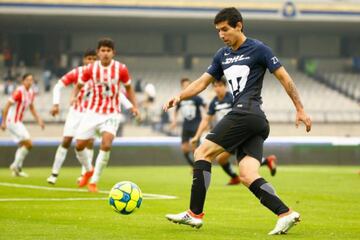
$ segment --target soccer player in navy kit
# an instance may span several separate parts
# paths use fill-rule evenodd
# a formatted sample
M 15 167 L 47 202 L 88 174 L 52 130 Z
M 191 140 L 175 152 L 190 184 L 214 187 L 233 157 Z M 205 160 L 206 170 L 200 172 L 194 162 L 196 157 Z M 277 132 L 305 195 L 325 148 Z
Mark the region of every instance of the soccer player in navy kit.
M 171 129 L 176 127 L 177 113 L 180 111 L 182 115 L 183 119 L 181 139 L 181 148 L 185 158 L 188 164 L 193 168 L 194 161 L 192 157 L 194 149 L 190 143 L 190 139 L 195 135 L 202 118 L 201 108 L 206 106 L 202 98 L 198 96 L 193 96 L 177 105 L 174 113 L 173 120 L 171 125 Z M 182 78 L 180 81 L 182 89 L 185 89 L 191 83 L 190 79 L 186 78 Z
M 233 108 L 214 128 L 206 137 L 205 141 L 195 150 L 195 160 L 189 210 L 178 214 L 167 214 L 166 218 L 174 222 L 198 228 L 203 225 L 203 209 L 207 190 L 210 184 L 211 172 L 211 162 L 220 154 L 226 151 L 231 152 L 235 150 L 239 164 L 240 177 L 241 181 L 260 201 L 266 207 L 279 217 L 273 230 L 268 233 L 270 235 L 287 233 L 290 228 L 300 219 L 300 214 L 292 210 L 282 202 L 272 186 L 259 175 L 260 162 L 263 154 L 263 143 L 269 134 L 269 125 L 264 113 L 261 109 L 261 92 L 264 75 L 267 69 L 276 76 L 291 99 L 296 109 L 296 127 L 301 121 L 305 124 L 307 133 L 311 130 L 311 121 L 304 109 L 294 82 L 276 56 L 274 56 L 270 48 L 258 40 L 247 38 L 243 32 L 243 20 L 239 11 L 235 8 L 224 8 L 215 16 L 214 23 L 220 37 L 227 46 L 220 49 L 215 55 L 212 63 L 204 74 L 192 83 L 177 96 L 169 100 L 164 106 L 164 111 L 177 105 L 183 100 L 199 94 L 215 79 L 220 79 L 224 74 L 232 91 L 234 99 Z
M 213 122 L 218 123 L 225 115 L 231 111 L 233 103 L 233 97 L 231 93 L 227 91 L 226 79 L 222 78 L 220 80 L 216 80 L 212 83 L 216 95 L 211 101 L 208 109 L 207 116 L 203 118 L 195 135 L 190 141 L 195 147 L 199 142 L 201 137 L 204 132 Z M 240 179 L 237 173 L 235 173 L 230 164 L 229 159 L 232 153 L 227 152 L 223 152 L 216 157 L 216 160 L 222 168 L 226 174 L 228 174 L 231 178 L 227 185 L 233 185 L 240 184 Z M 270 155 L 265 158 L 263 157 L 261 161 L 261 166 L 266 165 L 269 169 L 272 176 L 276 175 L 276 163 L 277 159 L 275 155 Z

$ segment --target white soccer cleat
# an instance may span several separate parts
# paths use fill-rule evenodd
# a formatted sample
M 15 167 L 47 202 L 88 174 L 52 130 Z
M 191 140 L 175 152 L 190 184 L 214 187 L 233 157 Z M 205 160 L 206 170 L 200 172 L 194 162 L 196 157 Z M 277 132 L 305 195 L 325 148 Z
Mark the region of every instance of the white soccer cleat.
M 202 218 L 204 214 L 196 215 L 194 214 L 189 210 L 178 214 L 167 214 L 165 217 L 170 221 L 179 224 L 189 225 L 190 226 L 198 229 L 203 225 L 203 221 Z
M 48 177 L 47 180 L 48 183 L 54 185 L 56 183 L 57 179 L 57 177 L 56 177 L 52 175 Z
M 300 214 L 296 212 L 292 212 L 291 214 L 279 218 L 274 229 L 267 234 L 269 235 L 286 234 L 291 228 L 299 222 L 300 222 Z
M 12 164 L 10 165 L 10 169 L 12 172 L 12 176 L 14 177 L 18 177 L 20 172 L 20 170 L 16 165 Z
M 26 178 L 30 176 L 27 174 L 27 173 L 20 170 L 20 172 L 18 174 L 19 177 L 25 177 Z

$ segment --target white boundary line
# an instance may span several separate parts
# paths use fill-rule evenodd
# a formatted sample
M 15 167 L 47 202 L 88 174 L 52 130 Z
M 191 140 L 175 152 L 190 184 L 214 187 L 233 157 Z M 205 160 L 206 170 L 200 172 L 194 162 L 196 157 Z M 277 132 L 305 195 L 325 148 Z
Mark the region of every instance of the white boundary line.
M 96 201 L 101 200 L 103 201 L 109 199 L 108 198 L 101 198 L 0 198 L 0 202 L 16 202 L 27 201 L 25 202 L 32 201 L 70 201 Z
M 2 182 L 0 182 L 0 186 L 9 187 L 21 188 L 30 189 L 37 189 L 49 191 L 54 191 L 73 192 L 89 192 L 85 189 L 66 188 L 60 187 L 50 187 L 33 185 L 21 184 Z M 160 200 L 167 199 L 177 199 L 177 197 L 175 196 L 157 194 L 153 194 L 143 193 L 143 199 L 152 200 L 157 200 L 162 199 Z M 99 193 L 107 194 L 110 192 L 108 191 L 99 191 Z M 81 198 L 77 198 L 75 199 L 79 199 Z M 99 200 L 101 199 L 96 199 Z

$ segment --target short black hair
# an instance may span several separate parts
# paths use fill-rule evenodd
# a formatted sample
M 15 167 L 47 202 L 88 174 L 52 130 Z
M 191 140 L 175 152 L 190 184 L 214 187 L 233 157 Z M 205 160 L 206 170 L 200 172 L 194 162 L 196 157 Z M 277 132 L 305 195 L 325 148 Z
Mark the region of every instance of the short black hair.
M 191 82 L 191 80 L 189 78 L 185 77 L 180 80 L 181 85 L 186 82 Z
M 109 38 L 102 38 L 104 39 L 100 39 L 98 42 L 97 50 L 98 49 L 100 49 L 102 47 L 108 47 L 112 49 L 113 50 L 115 50 L 115 45 L 113 40 Z
M 218 80 L 219 79 L 216 79 L 212 82 L 214 86 L 216 84 L 221 84 L 225 86 L 226 86 L 227 83 L 225 78 L 223 76 L 222 78 Z
M 84 58 L 90 56 L 96 56 L 97 55 L 95 49 L 88 49 L 84 52 L 83 56 Z
M 241 13 L 234 7 L 228 7 L 230 8 L 225 8 L 219 11 L 215 17 L 214 20 L 214 24 L 217 24 L 221 22 L 227 21 L 228 23 L 231 27 L 235 28 L 238 22 L 241 22 L 243 25 L 243 19 Z M 244 26 L 243 26 L 241 30 L 243 33 Z
M 22 81 L 26 79 L 28 77 L 33 75 L 30 73 L 25 73 L 22 77 Z

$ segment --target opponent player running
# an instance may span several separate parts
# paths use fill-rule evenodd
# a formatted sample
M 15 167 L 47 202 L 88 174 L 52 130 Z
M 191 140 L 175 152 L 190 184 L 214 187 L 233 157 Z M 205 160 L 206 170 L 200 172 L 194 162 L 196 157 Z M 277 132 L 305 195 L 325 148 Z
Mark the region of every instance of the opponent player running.
M 114 42 L 110 39 L 103 39 L 98 42 L 97 52 L 99 60 L 88 66 L 84 70 L 82 78 L 78 83 L 76 95 L 86 82 L 90 82 L 90 94 L 86 112 L 81 120 L 76 136 L 76 155 L 80 163 L 85 167 L 86 171 L 79 183 L 79 187 L 83 187 L 90 181 L 88 188 L 90 192 L 97 192 L 97 185 L 102 171 L 107 164 L 110 156 L 110 152 L 113 140 L 116 134 L 119 123 L 120 84 L 124 83 L 127 95 L 134 107 L 133 114 L 138 115 L 137 105 L 136 104 L 134 91 L 131 85 L 131 80 L 126 65 L 112 59 L 115 54 Z M 89 164 L 85 148 L 94 136 L 96 130 L 100 131 L 102 139 L 99 153 L 96 159 L 95 169 Z
M 198 96 L 193 97 L 181 102 L 180 104 L 176 106 L 176 110 L 174 112 L 173 120 L 170 128 L 175 128 L 176 126 L 177 115 L 180 110 L 183 118 L 181 141 L 181 148 L 185 158 L 190 166 L 193 167 L 194 162 L 192 158 L 194 149 L 190 143 L 190 139 L 194 136 L 199 125 L 202 119 L 201 108 L 206 106 L 202 98 Z M 180 80 L 181 88 L 184 89 L 192 82 L 187 78 L 183 78 Z
M 82 88 L 80 93 L 75 104 L 70 107 L 64 126 L 62 143 L 58 146 L 52 168 L 52 174 L 47 178 L 47 182 L 51 184 L 55 184 L 57 180 L 59 173 L 67 154 L 68 150 L 71 145 L 72 140 L 76 131 L 79 126 L 80 121 L 84 113 L 86 105 L 86 101 L 85 88 Z M 78 80 L 82 78 L 83 72 L 86 66 L 97 60 L 96 51 L 92 49 L 88 49 L 83 56 L 83 66 L 78 67 L 69 72 L 62 77 L 57 83 L 54 87 L 53 92 L 53 106 L 51 110 L 51 115 L 56 116 L 59 112 L 59 108 L 61 89 L 68 86 L 77 84 Z M 89 141 L 89 142 L 86 148 L 90 165 L 92 162 L 94 152 L 93 147 L 93 139 Z M 81 175 L 83 175 L 85 171 L 83 167 L 82 170 Z
M 213 83 L 213 87 L 216 95 L 210 103 L 208 110 L 207 117 L 203 118 L 195 135 L 190 141 L 195 147 L 199 142 L 201 137 L 204 132 L 215 119 L 215 123 L 218 123 L 225 115 L 231 111 L 233 102 L 233 98 L 231 93 L 227 91 L 226 81 L 223 77 L 219 80 L 215 80 Z M 231 153 L 225 152 L 218 155 L 216 159 L 223 169 L 231 178 L 227 185 L 235 185 L 240 183 L 240 179 L 238 175 L 233 170 L 229 161 Z M 270 155 L 266 158 L 262 157 L 261 166 L 267 165 L 269 169 L 272 176 L 276 175 L 276 160 L 277 160 L 275 155 Z
M 34 104 L 34 99 L 35 95 L 31 87 L 33 83 L 33 76 L 27 72 L 22 78 L 22 85 L 15 90 L 5 106 L 3 112 L 3 116 L 1 126 L 2 130 L 7 129 L 14 140 L 18 144 L 18 148 L 16 152 L 14 162 L 9 166 L 13 176 L 24 177 L 28 177 L 28 174 L 22 171 L 23 162 L 26 156 L 32 148 L 32 143 L 29 132 L 27 130 L 22 121 L 25 110 L 29 107 L 30 110 L 33 116 L 43 130 L 45 126 L 43 121 L 37 113 Z
M 279 217 L 275 228 L 269 232 L 270 235 L 286 233 L 300 218 L 300 214 L 292 210 L 282 202 L 272 186 L 259 175 L 260 162 L 263 154 L 263 144 L 269 133 L 269 125 L 264 113 L 261 109 L 261 91 L 263 79 L 266 69 L 273 73 L 285 89 L 295 105 L 296 111 L 296 127 L 301 122 L 305 123 L 307 132 L 311 131 L 311 121 L 305 112 L 295 85 L 292 79 L 268 46 L 257 40 L 248 38 L 243 34 L 243 23 L 242 16 L 236 8 L 225 8 L 216 15 L 214 23 L 220 37 L 227 46 L 220 49 L 215 55 L 212 63 L 206 72 L 178 95 L 167 102 L 164 107 L 164 111 L 175 106 L 181 101 L 196 95 L 202 91 L 215 79 L 220 79 L 224 74 L 232 91 L 234 99 L 233 109 L 225 116 L 206 137 L 205 141 L 195 150 L 195 159 L 190 204 L 190 210 L 177 214 L 169 214 L 165 217 L 174 222 L 200 228 L 203 223 L 203 209 L 206 193 L 210 183 L 211 173 L 211 162 L 221 153 L 226 151 L 231 152 L 236 150 L 240 173 L 241 182 L 259 199 L 261 203 Z

